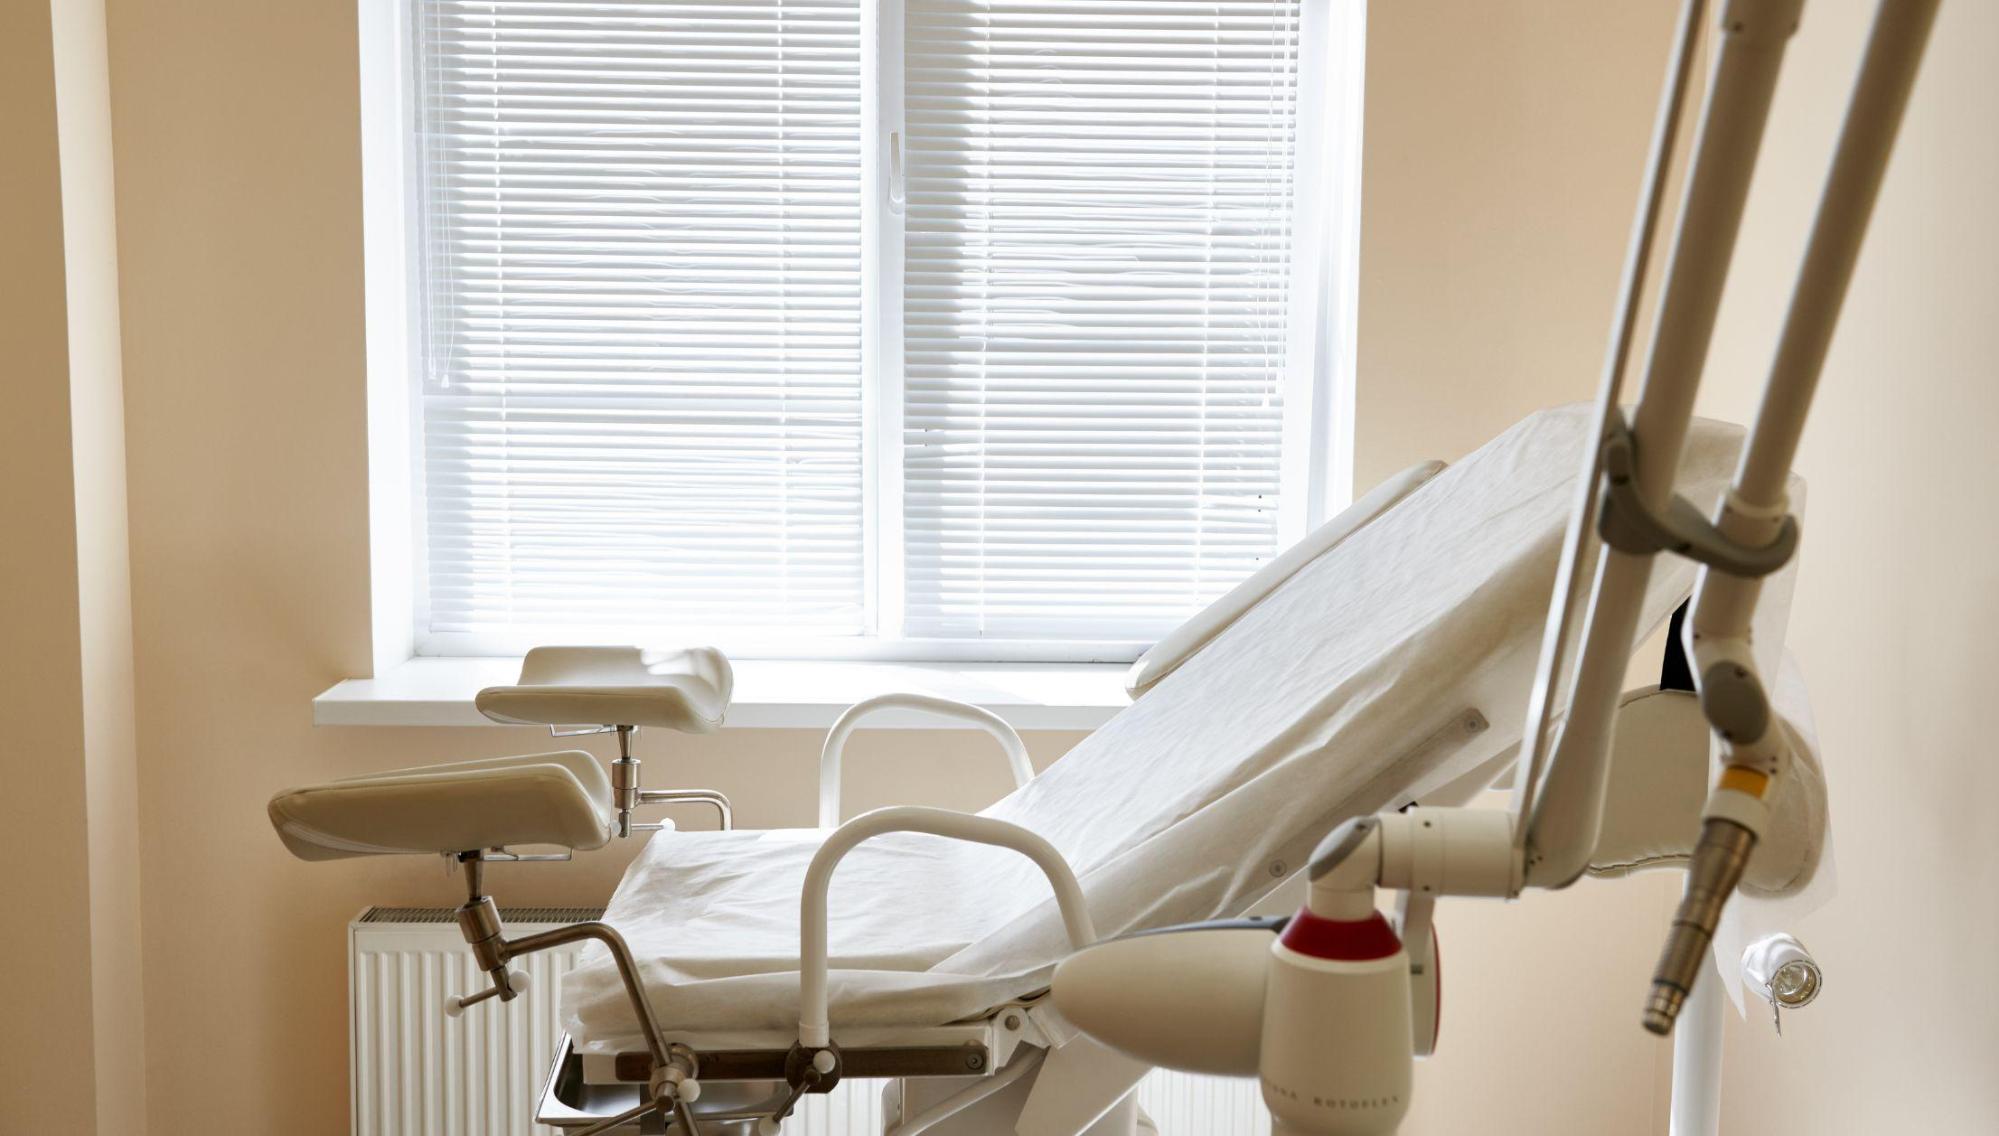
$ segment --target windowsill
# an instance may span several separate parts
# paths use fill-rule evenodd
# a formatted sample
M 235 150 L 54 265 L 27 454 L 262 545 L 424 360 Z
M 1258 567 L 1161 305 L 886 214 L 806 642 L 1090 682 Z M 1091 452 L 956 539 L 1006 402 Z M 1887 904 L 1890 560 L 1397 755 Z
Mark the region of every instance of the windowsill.
M 828 728 L 842 711 L 857 701 L 889 692 L 916 692 L 979 704 L 1021 730 L 1092 730 L 1130 702 L 1122 686 L 1127 664 L 941 663 L 756 660 L 732 660 L 735 677 L 734 697 L 725 722 L 728 728 Z M 320 726 L 494 726 L 472 703 L 480 688 L 515 682 L 521 661 L 511 658 L 419 658 L 408 660 L 376 678 L 343 680 L 313 700 L 313 722 Z M 913 711 L 893 710 L 869 719 L 869 726 L 946 729 L 954 725 Z

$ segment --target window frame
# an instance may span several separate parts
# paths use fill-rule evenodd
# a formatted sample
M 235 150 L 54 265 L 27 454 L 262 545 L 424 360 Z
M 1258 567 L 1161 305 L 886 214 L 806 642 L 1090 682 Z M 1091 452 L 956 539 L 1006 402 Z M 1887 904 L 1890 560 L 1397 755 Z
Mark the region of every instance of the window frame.
M 421 389 L 422 264 L 414 27 L 417 0 L 359 0 L 359 27 L 373 664 L 378 674 L 413 657 L 518 655 L 535 643 L 507 634 L 429 633 L 428 622 Z M 1287 546 L 1351 498 L 1364 5 L 1353 0 L 1300 0 L 1298 138 L 1294 150 L 1292 250 L 1278 543 Z M 709 636 L 738 657 L 949 662 L 1124 662 L 1136 657 L 1149 643 L 995 639 L 904 638 L 901 634 L 903 604 L 902 557 L 885 553 L 902 547 L 903 327 L 903 218 L 889 200 L 890 138 L 903 136 L 903 0 L 862 0 L 862 468 L 865 631 L 862 635 L 801 638 L 751 634 Z M 662 628 L 576 628 L 569 642 L 655 642 Z M 689 627 L 675 633 L 683 639 L 718 630 Z

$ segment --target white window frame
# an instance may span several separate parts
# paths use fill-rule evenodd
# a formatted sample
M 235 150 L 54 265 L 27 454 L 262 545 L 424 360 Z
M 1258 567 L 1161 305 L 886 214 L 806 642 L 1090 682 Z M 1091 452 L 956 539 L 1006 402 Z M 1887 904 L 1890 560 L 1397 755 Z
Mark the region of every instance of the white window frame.
M 419 209 L 412 0 L 359 0 L 359 26 L 373 667 L 380 675 L 417 656 L 515 655 L 530 645 L 499 637 L 453 635 L 445 646 L 428 637 L 425 540 L 419 503 L 423 488 L 419 377 L 421 310 Z M 1351 499 L 1364 8 L 1357 0 L 1301 0 L 1298 134 L 1293 209 L 1293 246 L 1278 541 L 1293 542 Z M 1130 661 L 1147 644 L 902 638 L 902 557 L 882 555 L 902 541 L 902 217 L 888 200 L 889 139 L 903 132 L 902 42 L 905 0 L 863 0 L 863 462 L 865 583 L 871 632 L 863 636 L 785 640 L 749 637 L 720 645 L 745 658 L 1034 662 Z

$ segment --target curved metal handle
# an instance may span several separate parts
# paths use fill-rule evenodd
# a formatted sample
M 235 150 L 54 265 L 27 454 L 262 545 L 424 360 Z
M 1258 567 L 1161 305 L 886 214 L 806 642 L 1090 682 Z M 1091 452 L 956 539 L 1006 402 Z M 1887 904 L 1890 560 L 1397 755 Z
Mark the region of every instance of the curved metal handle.
M 885 694 L 856 703 L 841 714 L 829 731 L 822 748 L 819 787 L 818 826 L 826 830 L 840 825 L 843 754 L 847 741 L 865 718 L 888 709 L 912 709 L 979 727 L 1000 743 L 1017 788 L 1031 780 L 1035 775 L 1024 744 L 1016 730 L 996 714 L 976 705 L 942 697 L 907 692 Z
M 811 1050 L 830 1045 L 827 985 L 828 957 L 827 894 L 833 871 L 848 852 L 867 839 L 890 832 L 916 832 L 1013 849 L 1032 859 L 1050 881 L 1072 946 L 1078 950 L 1095 942 L 1097 936 L 1079 882 L 1063 856 L 1047 840 L 1025 828 L 1007 822 L 939 808 L 904 806 L 871 811 L 841 826 L 826 839 L 809 864 L 802 887 L 800 926 L 800 1045 Z
M 729 798 L 719 791 L 710 789 L 682 789 L 642 790 L 638 793 L 638 802 L 643 805 L 688 803 L 703 804 L 713 807 L 718 812 L 718 828 L 725 831 L 733 829 L 733 809 Z M 637 825 L 637 829 L 656 829 L 665 827 L 658 825 Z

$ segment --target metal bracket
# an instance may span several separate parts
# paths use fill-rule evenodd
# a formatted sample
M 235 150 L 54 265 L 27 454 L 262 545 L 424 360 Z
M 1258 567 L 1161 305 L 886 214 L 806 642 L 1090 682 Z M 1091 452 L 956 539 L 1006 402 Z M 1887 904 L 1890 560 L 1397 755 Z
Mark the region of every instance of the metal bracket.
M 1606 490 L 1599 518 L 1599 531 L 1606 545 L 1637 556 L 1669 551 L 1733 576 L 1750 579 L 1764 577 L 1786 565 L 1796 550 L 1800 531 L 1795 516 L 1785 516 L 1773 541 L 1761 547 L 1747 546 L 1723 533 L 1679 493 L 1671 496 L 1663 512 L 1656 512 L 1644 501 L 1636 481 L 1636 443 L 1621 413 L 1613 413 L 1603 445 Z
M 508 847 L 501 846 L 461 853 L 440 853 L 447 874 L 464 865 L 496 863 L 570 862 L 573 858 L 573 850 L 545 853 L 520 853 Z
M 524 863 L 543 862 L 569 862 L 572 858 L 572 853 L 567 850 L 555 853 L 520 853 L 504 847 L 495 847 L 480 852 L 477 857 L 480 861 L 487 862 Z
M 718 825 L 721 830 L 733 830 L 733 807 L 729 798 L 719 790 L 705 789 L 638 789 L 638 801 L 639 805 L 672 804 L 703 804 L 714 808 L 718 814 Z M 665 826 L 648 826 L 635 825 L 634 830 L 657 829 Z

